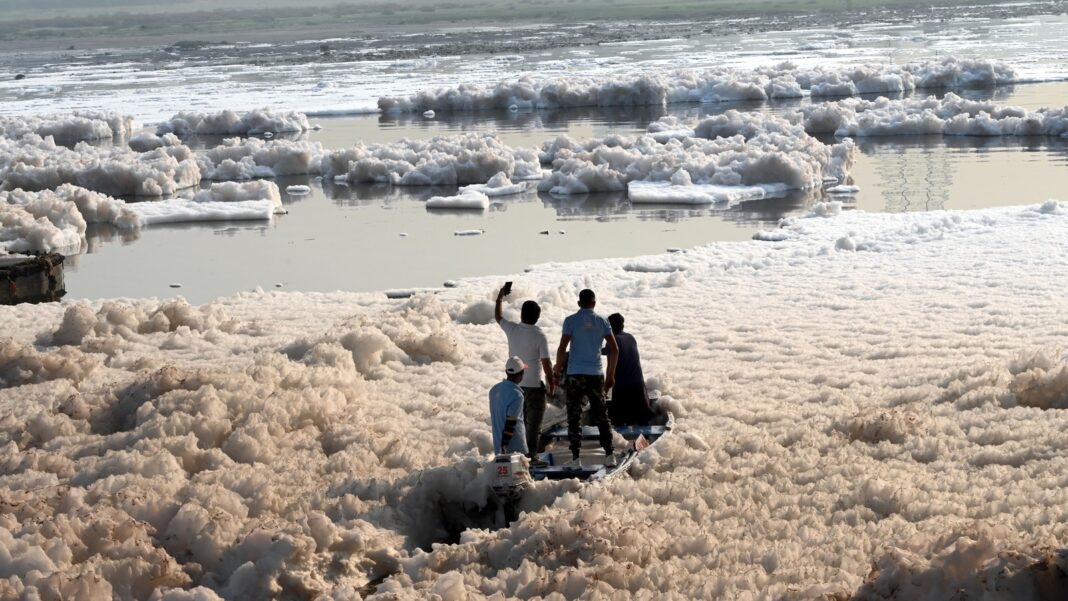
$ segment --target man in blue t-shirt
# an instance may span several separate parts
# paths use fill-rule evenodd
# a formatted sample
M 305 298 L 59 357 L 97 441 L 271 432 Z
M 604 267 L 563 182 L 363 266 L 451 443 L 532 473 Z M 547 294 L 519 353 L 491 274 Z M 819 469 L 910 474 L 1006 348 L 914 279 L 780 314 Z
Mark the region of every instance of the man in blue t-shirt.
M 528 366 L 518 357 L 511 357 L 505 365 L 506 379 L 493 386 L 489 392 L 490 419 L 495 454 L 528 453 L 524 420 L 524 395 L 519 385 Z
M 613 452 L 612 430 L 605 401 L 605 394 L 614 385 L 618 348 L 610 325 L 604 318 L 594 312 L 596 297 L 592 290 L 584 289 L 579 294 L 579 311 L 567 317 L 563 324 L 562 335 L 557 355 L 556 372 L 558 382 L 566 363 L 566 379 L 562 379 L 567 401 L 569 441 L 573 459 L 567 467 L 578 467 L 582 440 L 581 423 L 582 408 L 585 400 L 589 400 L 591 417 L 599 430 L 599 441 L 605 452 L 605 465 L 614 466 L 616 462 Z M 607 344 L 607 371 L 602 371 L 601 356 L 602 342 Z

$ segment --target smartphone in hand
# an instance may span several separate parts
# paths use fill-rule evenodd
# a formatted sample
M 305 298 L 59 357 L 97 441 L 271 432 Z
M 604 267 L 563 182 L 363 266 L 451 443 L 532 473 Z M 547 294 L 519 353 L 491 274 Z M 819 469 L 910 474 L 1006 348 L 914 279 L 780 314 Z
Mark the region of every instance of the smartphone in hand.
M 502 295 L 506 296 L 510 294 L 512 287 L 512 283 L 514 282 L 508 281 L 507 281 L 504 286 L 502 290 Z

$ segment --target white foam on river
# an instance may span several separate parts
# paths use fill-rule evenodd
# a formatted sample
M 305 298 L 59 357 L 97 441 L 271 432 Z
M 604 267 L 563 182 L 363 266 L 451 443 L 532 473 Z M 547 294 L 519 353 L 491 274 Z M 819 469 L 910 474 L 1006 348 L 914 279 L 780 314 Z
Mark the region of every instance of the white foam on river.
M 395 301 L 380 294 L 253 292 L 194 307 L 181 301 L 127 300 L 0 307 L 0 427 L 2 508 L 0 512 L 0 597 L 90 599 L 169 592 L 167 599 L 263 598 L 297 590 L 307 597 L 350 598 L 372 576 L 395 573 L 377 589 L 401 598 L 577 598 L 775 598 L 942 599 L 955 594 L 988 599 L 1059 598 L 1067 592 L 1056 570 L 1068 570 L 1068 459 L 1068 358 L 1065 354 L 1068 204 L 1049 203 L 978 211 L 890 215 L 840 211 L 840 203 L 817 206 L 811 215 L 788 220 L 765 241 L 714 244 L 659 256 L 539 265 L 520 275 L 455 281 L 456 287 Z M 456 545 L 430 545 L 444 537 L 441 503 L 477 505 L 485 496 L 478 465 L 490 450 L 486 391 L 498 378 L 508 348 L 492 319 L 491 300 L 503 279 L 516 281 L 506 312 L 513 315 L 524 298 L 541 302 L 543 325 L 554 339 L 580 288 L 595 288 L 600 312 L 621 312 L 640 344 L 647 377 L 678 416 L 677 431 L 641 455 L 628 476 L 599 486 L 541 483 L 511 529 L 465 532 Z
M 1046 81 L 1068 77 L 1063 57 L 1068 51 L 1063 33 L 1068 21 L 1063 14 L 999 20 L 969 18 L 966 12 L 941 23 L 858 24 L 849 30 L 815 26 L 808 30 L 722 35 L 700 35 L 666 44 L 659 40 L 535 51 L 511 56 L 437 56 L 412 59 L 308 64 L 211 64 L 203 60 L 175 60 L 157 65 L 151 58 L 98 65 L 76 53 L 26 71 L 26 80 L 0 82 L 0 98 L 7 114 L 30 115 L 61 111 L 110 109 L 131 114 L 148 124 L 166 121 L 180 111 L 213 114 L 223 106 L 246 111 L 263 108 L 323 115 L 376 111 L 379 97 L 408 97 L 423 91 L 515 79 L 518 73 L 542 80 L 564 77 L 591 79 L 691 70 L 699 72 L 728 68 L 750 73 L 788 60 L 803 71 L 823 70 L 840 74 L 817 82 L 817 91 L 833 94 L 894 91 L 909 86 L 900 75 L 852 78 L 860 71 L 900 71 L 901 65 L 940 61 L 946 57 L 1000 61 L 1015 66 L 1017 81 Z M 792 98 L 800 94 L 800 83 L 773 77 L 760 86 L 728 84 L 707 90 L 709 101 L 757 97 Z M 983 79 L 962 78 L 953 70 L 934 76 L 913 78 L 918 86 L 971 85 Z
M 131 203 L 80 187 L 64 183 L 53 191 L 26 192 L 20 189 L 0 192 L 0 253 L 51 252 L 76 253 L 86 245 L 85 235 L 88 224 L 99 223 L 109 224 L 121 230 L 132 230 L 158 224 L 244 220 L 271 220 L 275 214 L 285 213 L 278 186 L 270 181 L 259 180 L 244 183 L 230 182 L 216 183 L 196 193 L 191 200 L 182 198 Z
M 942 60 L 902 65 L 865 65 L 843 68 L 820 66 L 805 69 L 789 61 L 750 70 L 723 68 L 703 70 L 681 70 L 593 77 L 570 75 L 553 78 L 520 77 L 516 80 L 503 80 L 494 85 L 468 84 L 421 91 L 409 96 L 383 97 L 378 100 L 378 108 L 385 113 L 421 112 L 425 110 L 447 112 L 466 112 L 511 109 L 555 109 L 585 107 L 654 106 L 688 102 L 711 103 L 801 98 L 806 95 L 825 98 L 854 96 L 860 94 L 895 94 L 910 93 L 918 89 L 988 89 L 1018 82 L 1019 78 L 1013 68 L 1002 62 L 949 57 Z
M 249 292 L 194 307 L 179 299 L 122 298 L 0 308 L 0 599 L 132 598 L 165 601 L 280 598 L 353 599 L 369 580 L 391 574 L 377 589 L 389 598 L 808 599 L 904 600 L 1065 598 L 1068 561 L 1068 299 L 1068 203 L 1023 197 L 1015 207 L 962 212 L 867 214 L 831 200 L 740 243 L 718 243 L 651 256 L 533 265 L 521 275 L 449 280 L 447 289 L 408 288 L 375 293 Z M 812 133 L 860 136 L 914 134 L 1063 137 L 1064 109 L 1009 107 L 955 97 L 834 101 L 776 115 L 728 113 L 700 120 L 662 119 L 644 135 L 560 136 L 536 150 L 482 132 L 331 149 L 299 140 L 232 138 L 202 151 L 176 134 L 264 135 L 309 129 L 305 113 L 366 110 L 383 96 L 409 101 L 422 90 L 443 108 L 551 106 L 813 98 L 1064 77 L 1065 16 L 1020 20 L 889 25 L 627 44 L 556 50 L 534 56 L 460 57 L 322 65 L 205 65 L 47 65 L 0 85 L 5 115 L 63 114 L 0 119 L 0 253 L 78 248 L 92 222 L 128 229 L 177 221 L 269 219 L 284 209 L 273 176 L 320 173 L 328 182 L 469 185 L 428 205 L 494 207 L 489 197 L 526 193 L 549 165 L 542 188 L 561 194 L 628 189 L 631 202 L 725 203 L 822 185 L 851 193 L 852 140 L 823 145 Z M 454 532 L 455 518 L 486 503 L 483 466 L 491 449 L 486 392 L 499 378 L 507 347 L 493 320 L 492 300 L 504 279 L 516 282 L 505 312 L 533 297 L 553 342 L 581 287 L 595 288 L 602 313 L 620 311 L 641 346 L 648 385 L 677 416 L 677 430 L 641 455 L 625 477 L 594 487 L 571 481 L 536 485 L 518 521 L 505 530 Z M 436 214 L 456 246 L 489 239 L 505 231 Z M 172 196 L 204 179 L 217 180 L 189 198 L 129 204 L 113 196 Z M 128 147 L 57 146 L 49 135 L 76 141 L 131 137 Z M 103 106 L 166 126 L 138 136 L 131 118 L 99 111 Z M 505 95 L 452 92 L 504 79 Z M 186 247 L 174 253 L 203 271 L 218 267 Z M 960 58 L 925 71 L 907 67 L 948 56 Z M 133 279 L 144 269 L 143 264 L 107 276 Z M 390 262 L 372 250 L 349 260 Z M 429 237 L 408 223 L 412 243 Z M 339 247 L 323 245 L 327 264 Z M 583 235 L 574 222 L 565 240 Z

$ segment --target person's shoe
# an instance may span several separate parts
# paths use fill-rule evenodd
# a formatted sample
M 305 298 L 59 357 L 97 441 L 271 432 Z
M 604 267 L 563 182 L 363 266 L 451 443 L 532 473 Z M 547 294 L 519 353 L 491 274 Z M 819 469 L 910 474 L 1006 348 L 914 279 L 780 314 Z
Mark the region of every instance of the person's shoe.
M 538 459 L 531 459 L 529 462 L 529 468 L 534 469 L 538 469 L 548 467 L 549 463 L 546 461 Z
M 573 470 L 582 469 L 582 465 L 580 459 L 576 457 L 565 463 L 561 466 L 566 469 Z
M 618 465 L 617 459 L 613 452 L 605 455 L 604 467 L 614 467 Z

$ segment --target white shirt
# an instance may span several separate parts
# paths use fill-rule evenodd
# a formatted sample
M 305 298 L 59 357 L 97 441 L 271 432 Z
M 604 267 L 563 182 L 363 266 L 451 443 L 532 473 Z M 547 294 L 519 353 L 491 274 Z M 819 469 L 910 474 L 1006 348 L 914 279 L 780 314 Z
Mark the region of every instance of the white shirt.
M 499 324 L 507 335 L 509 351 L 507 355 L 520 357 L 528 366 L 520 383 L 521 387 L 535 388 L 541 386 L 542 380 L 542 372 L 541 359 L 550 359 L 549 348 L 547 339 L 541 328 L 536 325 L 513 322 L 507 319 L 502 319 Z

